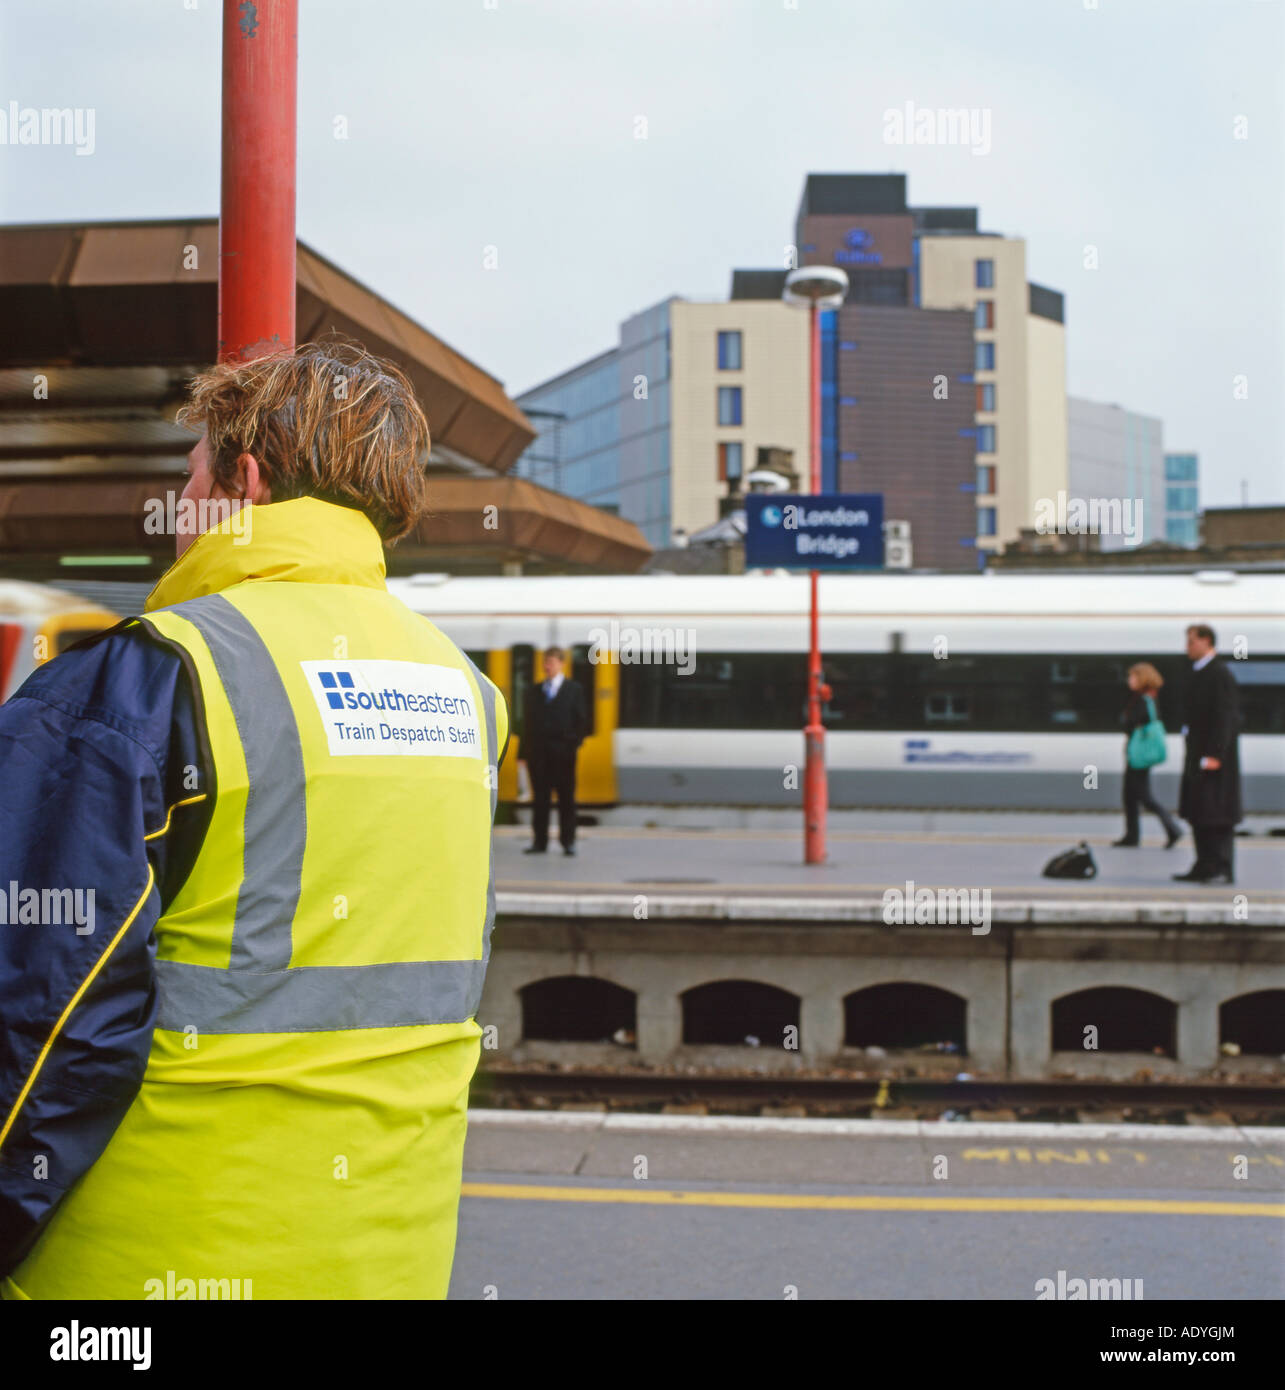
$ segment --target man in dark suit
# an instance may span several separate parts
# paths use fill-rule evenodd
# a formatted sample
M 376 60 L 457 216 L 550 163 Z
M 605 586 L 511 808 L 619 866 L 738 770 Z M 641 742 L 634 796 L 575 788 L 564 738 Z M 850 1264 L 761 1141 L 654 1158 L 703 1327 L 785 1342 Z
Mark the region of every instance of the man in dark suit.
M 1173 875 L 1177 880 L 1234 883 L 1234 826 L 1242 818 L 1238 740 L 1240 721 L 1238 687 L 1234 676 L 1216 652 L 1214 630 L 1200 623 L 1186 629 L 1186 650 L 1193 664 L 1187 693 L 1186 748 L 1178 814 L 1192 825 L 1197 854 L 1196 862 L 1186 874 Z
M 543 653 L 544 680 L 527 691 L 520 749 L 531 779 L 533 798 L 533 843 L 524 853 L 546 853 L 552 793 L 556 790 L 558 802 L 559 836 L 565 855 L 574 855 L 576 824 L 575 785 L 577 750 L 587 731 L 588 723 L 584 695 L 577 681 L 564 677 L 562 650 L 552 646 Z

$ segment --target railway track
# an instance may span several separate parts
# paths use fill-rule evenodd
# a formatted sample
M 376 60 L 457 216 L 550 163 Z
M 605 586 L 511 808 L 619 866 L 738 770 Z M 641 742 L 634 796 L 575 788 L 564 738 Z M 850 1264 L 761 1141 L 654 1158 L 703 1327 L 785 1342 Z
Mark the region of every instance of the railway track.
M 706 1107 L 709 1113 L 742 1114 L 801 1107 L 805 1114 L 859 1117 L 969 1118 L 974 1111 L 989 1112 L 977 1118 L 1000 1118 L 991 1112 L 1009 1112 L 1016 1119 L 1049 1120 L 1122 1118 L 1165 1123 L 1225 1119 L 1240 1123 L 1285 1124 L 1285 1084 L 1226 1082 L 949 1079 L 923 1078 L 892 1079 L 813 1076 L 779 1076 L 511 1068 L 490 1068 L 478 1073 L 472 1096 L 472 1104 L 533 1108 L 600 1103 L 610 1109 L 647 1111 L 669 1106 Z

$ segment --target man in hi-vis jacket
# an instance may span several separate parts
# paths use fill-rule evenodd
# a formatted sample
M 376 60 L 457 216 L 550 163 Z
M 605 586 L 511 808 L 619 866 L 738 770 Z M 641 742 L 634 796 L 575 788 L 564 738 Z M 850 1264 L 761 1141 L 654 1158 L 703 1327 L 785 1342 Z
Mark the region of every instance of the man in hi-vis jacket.
M 442 632 L 387 593 L 383 546 L 410 531 L 424 510 L 428 426 L 404 376 L 353 345 L 304 346 L 285 354 L 217 367 L 195 379 L 183 418 L 201 429 L 179 508 L 179 556 L 137 617 L 41 666 L 0 712 L 0 1007 L 0 1273 L 6 1298 L 167 1298 L 211 1280 L 245 1298 L 444 1297 L 454 1250 L 468 1089 L 479 1055 L 478 1009 L 494 911 L 490 841 L 498 764 L 508 735 L 502 696 Z M 43 909 L 64 889 L 92 910 L 51 921 Z

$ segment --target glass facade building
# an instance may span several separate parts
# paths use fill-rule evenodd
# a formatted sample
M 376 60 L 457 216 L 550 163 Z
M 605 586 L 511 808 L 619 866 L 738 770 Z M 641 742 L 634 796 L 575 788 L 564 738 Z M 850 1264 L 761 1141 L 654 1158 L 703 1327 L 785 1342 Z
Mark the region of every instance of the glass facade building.
M 1199 545 L 1198 486 L 1199 474 L 1198 457 L 1195 453 L 1166 453 L 1164 457 L 1165 483 L 1165 539 L 1172 544 L 1193 547 Z
M 671 467 L 670 429 L 671 423 L 671 300 L 667 300 L 627 319 L 621 326 L 619 355 L 620 423 L 620 467 L 618 483 L 618 514 L 635 523 L 653 548 L 662 549 L 670 545 L 672 526 L 670 489 Z
M 669 455 L 669 303 L 665 302 L 624 321 L 618 346 L 514 398 L 540 433 L 513 467 L 514 474 L 635 522 L 651 546 L 662 549 L 670 540 Z

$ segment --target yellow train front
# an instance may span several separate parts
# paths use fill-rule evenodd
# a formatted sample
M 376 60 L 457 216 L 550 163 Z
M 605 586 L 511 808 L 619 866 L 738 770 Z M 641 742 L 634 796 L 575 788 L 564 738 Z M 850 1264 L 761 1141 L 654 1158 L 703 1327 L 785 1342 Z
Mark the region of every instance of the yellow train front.
M 115 624 L 119 620 L 112 612 L 74 594 L 44 585 L 12 580 L 0 580 L 0 701 L 9 698 L 36 668 L 59 654 L 73 643 Z

